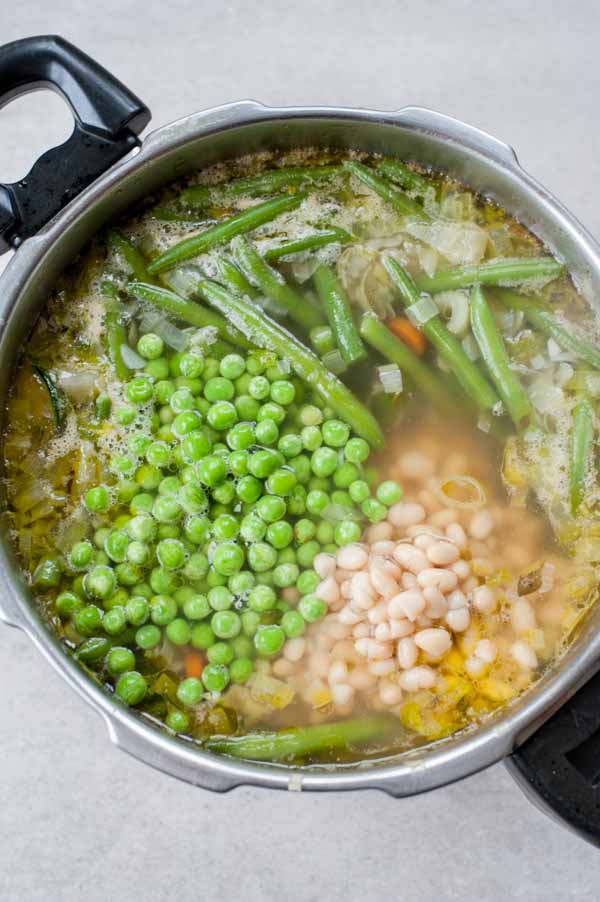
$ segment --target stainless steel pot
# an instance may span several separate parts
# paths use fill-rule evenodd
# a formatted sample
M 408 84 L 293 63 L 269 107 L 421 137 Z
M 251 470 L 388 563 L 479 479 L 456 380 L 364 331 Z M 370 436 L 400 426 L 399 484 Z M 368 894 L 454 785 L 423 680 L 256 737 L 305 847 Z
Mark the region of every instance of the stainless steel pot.
M 513 149 L 492 136 L 441 114 L 412 106 L 393 112 L 321 107 L 271 108 L 249 100 L 194 114 L 150 133 L 138 147 L 135 134 L 150 115 L 136 98 L 77 50 L 58 38 L 33 38 L 0 49 L 0 93 L 21 92 L 41 77 L 52 81 L 79 112 L 78 127 L 113 144 L 120 141 L 120 160 L 101 174 L 89 171 L 72 187 L 86 160 L 86 144 L 81 138 L 59 185 L 36 167 L 24 182 L 0 190 L 0 226 L 8 243 L 18 247 L 0 282 L 0 393 L 6 397 L 16 357 L 57 276 L 101 226 L 162 185 L 200 167 L 265 148 L 286 149 L 301 146 L 357 148 L 421 162 L 456 176 L 474 189 L 493 198 L 543 240 L 552 253 L 565 260 L 580 289 L 593 304 L 600 295 L 600 247 L 569 212 L 520 167 Z M 600 607 L 593 611 L 563 658 L 527 693 L 480 728 L 380 761 L 348 766 L 293 768 L 220 759 L 167 735 L 122 706 L 88 678 L 51 633 L 39 613 L 4 535 L 0 544 L 0 618 L 25 632 L 64 679 L 105 719 L 111 742 L 148 764 L 204 788 L 223 792 L 241 784 L 317 791 L 376 788 L 398 797 L 416 794 L 458 780 L 508 756 L 511 767 L 542 801 L 589 838 L 600 840 L 600 799 L 592 760 L 600 761 L 600 738 L 592 736 L 600 724 L 599 679 L 592 680 L 578 696 L 570 698 L 597 671 L 600 652 Z M 46 185 L 43 211 L 34 195 L 24 202 L 32 175 L 36 185 Z M 118 128 L 110 133 L 105 109 L 121 104 Z M 104 119 L 97 115 L 97 97 L 90 100 L 90 84 L 105 96 Z M 30 62 L 18 85 L 14 70 L 26 51 Z M 59 161 L 68 150 L 68 144 L 49 152 Z M 62 210 L 64 193 L 77 195 Z M 1 68 L 9 50 L 12 64 Z M 77 194 L 81 181 L 92 182 Z M 3 229 L 1 211 L 8 212 Z

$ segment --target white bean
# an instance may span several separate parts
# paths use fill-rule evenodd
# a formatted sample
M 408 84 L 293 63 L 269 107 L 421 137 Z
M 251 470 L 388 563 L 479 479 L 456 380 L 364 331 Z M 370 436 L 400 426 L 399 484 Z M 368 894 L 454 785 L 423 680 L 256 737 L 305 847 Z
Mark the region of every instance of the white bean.
M 392 638 L 391 630 L 389 622 L 385 621 L 378 624 L 375 628 L 374 634 L 374 638 L 378 641 L 386 642 L 391 640 Z
M 318 553 L 313 560 L 313 567 L 322 580 L 334 574 L 336 567 L 336 562 L 333 555 L 324 553 Z
M 404 589 L 409 589 L 414 587 L 418 585 L 416 575 L 413 573 L 405 570 L 402 574 L 400 582 Z
M 396 666 L 395 661 L 391 659 L 385 660 L 376 660 L 369 662 L 368 669 L 371 674 L 377 677 L 387 676 L 396 671 Z
M 534 610 L 531 604 L 524 598 L 517 598 L 513 603 L 511 613 L 511 620 L 514 631 L 517 635 L 525 633 L 536 628 L 536 619 Z
M 367 529 L 366 536 L 367 541 L 371 544 L 393 538 L 394 530 L 392 524 L 385 520 L 383 521 L 372 525 Z
M 466 607 L 455 609 L 456 610 L 450 610 L 446 616 L 445 621 L 449 628 L 454 632 L 463 632 L 468 629 L 471 619 L 470 610 Z
M 430 545 L 426 552 L 426 554 L 430 562 L 437 566 L 447 566 L 456 562 L 460 555 L 457 546 L 448 541 L 439 541 Z
M 388 515 L 388 519 L 391 524 L 398 529 L 403 529 L 407 527 L 424 521 L 426 517 L 426 512 L 422 505 L 414 502 L 398 502 L 389 508 Z
M 361 691 L 368 689 L 374 685 L 377 678 L 365 667 L 356 667 L 349 673 L 348 682 L 354 689 Z
M 369 564 L 369 578 L 375 590 L 385 598 L 390 598 L 397 592 L 398 588 L 397 581 L 387 573 L 383 565 L 383 559 L 376 556 L 372 558 Z
M 475 644 L 474 655 L 486 663 L 492 663 L 496 658 L 498 653 L 496 643 L 488 639 L 482 639 Z
M 471 572 L 471 566 L 467 561 L 459 559 L 451 565 L 450 569 L 454 572 L 460 581 L 466 580 L 470 576 Z
M 535 651 L 525 642 L 521 640 L 518 640 L 511 646 L 510 651 L 512 657 L 519 666 L 524 669 L 536 669 L 538 662 Z
M 295 662 L 299 661 L 303 656 L 306 650 L 306 641 L 300 637 L 288 639 L 283 648 L 283 655 L 288 661 Z
M 465 594 L 461 590 L 457 589 L 449 594 L 447 598 L 449 610 L 456 610 L 463 608 L 467 606 L 467 598 Z
M 417 574 L 429 566 L 429 562 L 424 552 L 411 544 L 405 543 L 399 543 L 396 547 L 394 553 L 394 558 L 401 566 L 415 574 Z
M 355 662 L 360 659 L 355 649 L 353 639 L 345 639 L 336 642 L 331 650 L 330 656 L 332 660 L 338 661 Z
M 368 637 L 370 635 L 371 629 L 369 625 L 365 621 L 357 624 L 354 628 L 352 632 L 353 638 L 360 639 Z
M 398 683 L 403 690 L 410 692 L 431 688 L 435 684 L 436 678 L 435 670 L 426 665 L 421 665 L 404 671 L 399 675 Z
M 467 546 L 467 536 L 462 526 L 456 522 L 451 522 L 446 527 L 446 536 L 451 541 L 461 550 Z
M 353 543 L 342 548 L 337 552 L 337 563 L 338 567 L 351 571 L 359 570 L 363 568 L 366 564 L 369 556 L 367 551 L 364 546 L 357 543 Z
M 430 628 L 419 631 L 415 634 L 414 641 L 416 645 L 428 655 L 434 659 L 438 659 L 444 656 L 450 649 L 452 645 L 452 639 L 449 633 L 443 628 Z
M 445 616 L 448 610 L 448 602 L 442 593 L 436 587 L 430 587 L 423 590 L 423 595 L 426 601 L 426 605 L 424 613 L 429 617 L 433 619 L 439 619 Z
M 482 675 L 487 666 L 486 662 L 482 659 L 476 656 L 472 656 L 465 659 L 464 664 L 465 669 L 470 676 L 475 677 Z
M 390 622 L 390 633 L 392 639 L 400 639 L 406 636 L 412 635 L 415 631 L 415 627 L 413 623 L 407 619 L 392 619 Z
M 423 594 L 417 590 L 406 590 L 396 595 L 388 602 L 387 609 L 388 613 L 391 617 L 399 619 L 406 618 L 413 621 L 424 611 L 426 603 Z
M 433 621 L 424 613 L 418 616 L 415 622 L 415 626 L 421 629 L 428 628 L 433 625 Z
M 275 676 L 281 678 L 286 678 L 292 675 L 295 670 L 294 664 L 283 656 L 274 662 L 272 667 L 272 671 Z
M 480 510 L 472 515 L 469 525 L 469 532 L 474 539 L 480 541 L 484 541 L 490 534 L 493 528 L 493 520 L 492 516 L 488 510 Z
M 348 669 L 344 661 L 336 661 L 329 669 L 328 678 L 329 684 L 342 683 L 347 682 L 348 674 Z
M 335 602 L 339 599 L 339 586 L 334 577 L 333 576 L 329 576 L 322 581 L 317 587 L 315 591 L 315 596 L 329 605 Z
M 383 623 L 388 619 L 388 602 L 384 599 L 370 609 L 367 613 L 367 619 L 371 624 L 376 625 Z
M 429 533 L 420 533 L 415 536 L 413 540 L 414 546 L 422 550 L 427 554 L 428 549 L 437 542 L 437 538 Z
M 430 518 L 430 523 L 436 527 L 446 528 L 454 523 L 456 515 L 455 511 L 448 509 L 443 509 L 432 514 Z
M 379 698 L 384 705 L 392 707 L 399 704 L 402 699 L 402 689 L 398 684 L 388 679 L 384 679 L 379 682 L 378 691 Z
M 354 626 L 362 621 L 362 615 L 357 612 L 348 606 L 344 606 L 338 614 L 340 622 L 350 626 Z
M 328 674 L 330 666 L 330 656 L 325 652 L 321 651 L 319 652 L 313 652 L 310 656 L 308 662 L 308 669 L 314 676 L 326 678 Z
M 387 540 L 381 540 L 371 544 L 369 553 L 384 556 L 392 554 L 396 544 L 394 540 L 389 539 Z
M 350 685 L 346 683 L 337 683 L 331 687 L 331 696 L 334 703 L 335 704 L 342 707 L 348 705 L 352 702 L 355 692 L 354 688 Z
M 396 655 L 397 657 L 398 664 L 403 670 L 407 670 L 413 667 L 417 660 L 419 652 L 416 643 L 412 637 L 404 637 L 398 642 Z
M 485 585 L 479 587 L 473 591 L 472 597 L 473 607 L 482 614 L 486 614 L 493 613 L 497 606 L 497 598 L 495 592 Z
M 450 570 L 433 568 L 427 568 L 419 572 L 417 576 L 417 580 L 420 586 L 424 588 L 432 586 L 438 588 L 441 592 L 446 593 L 450 592 L 455 589 L 458 581 L 457 575 Z
M 346 579 L 341 583 L 340 588 L 340 593 L 341 597 L 347 600 L 352 597 L 352 583 L 350 579 Z
M 398 472 L 400 476 L 408 479 L 423 480 L 432 474 L 434 467 L 434 462 L 426 455 L 420 451 L 414 450 L 403 453 L 398 462 Z

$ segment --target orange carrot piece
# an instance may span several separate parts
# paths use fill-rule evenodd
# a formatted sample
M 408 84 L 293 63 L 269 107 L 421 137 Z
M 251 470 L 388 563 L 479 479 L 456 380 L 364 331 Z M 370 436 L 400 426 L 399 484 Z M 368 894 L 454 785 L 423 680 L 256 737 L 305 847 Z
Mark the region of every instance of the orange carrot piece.
M 202 655 L 197 652 L 189 652 L 185 655 L 184 662 L 186 677 L 193 677 L 200 678 L 204 667 L 204 660 Z
M 405 317 L 395 317 L 386 323 L 389 329 L 399 338 L 417 355 L 421 356 L 425 353 L 427 346 L 427 342 L 423 333 L 418 329 Z

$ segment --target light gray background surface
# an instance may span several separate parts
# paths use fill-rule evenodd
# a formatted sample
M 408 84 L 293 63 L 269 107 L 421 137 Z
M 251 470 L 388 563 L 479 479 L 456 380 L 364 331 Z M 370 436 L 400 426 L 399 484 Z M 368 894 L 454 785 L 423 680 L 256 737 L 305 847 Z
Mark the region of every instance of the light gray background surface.
M 241 898 L 246 902 L 370 902 L 384 897 L 411 902 L 509 902 L 585 902 L 600 899 L 600 854 L 537 812 L 523 797 L 501 765 L 447 789 L 399 802 L 377 793 L 314 796 L 241 789 L 223 797 L 194 789 L 148 769 L 112 748 L 101 721 L 67 688 L 19 633 L 0 629 L 0 901 L 5 902 L 99 902 L 110 898 L 123 902 Z M 57 32 L 72 40 L 114 72 L 151 106 L 156 127 L 194 110 L 249 96 L 273 104 L 316 103 L 392 108 L 408 104 L 427 105 L 488 130 L 515 146 L 523 165 L 556 193 L 596 235 L 600 235 L 599 10 L 597 2 L 466 2 L 355 0 L 264 0 L 256 4 L 199 0 L 25 0 L 0 2 L 0 42 L 38 33 Z M 46 93 L 21 99 L 0 112 L 0 178 L 10 181 L 23 175 L 39 150 L 67 136 L 70 120 L 60 99 Z

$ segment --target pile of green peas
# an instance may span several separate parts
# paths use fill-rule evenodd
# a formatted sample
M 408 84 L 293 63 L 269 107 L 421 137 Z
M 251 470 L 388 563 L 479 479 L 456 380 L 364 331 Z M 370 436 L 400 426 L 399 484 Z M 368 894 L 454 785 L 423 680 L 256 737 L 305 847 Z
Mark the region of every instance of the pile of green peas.
M 107 462 L 112 477 L 88 490 L 81 501 L 89 524 L 89 537 L 73 545 L 64 559 L 52 555 L 40 562 L 33 579 L 37 589 L 54 592 L 56 613 L 69 624 L 78 644 L 76 655 L 87 664 L 102 667 L 125 704 L 140 705 L 150 689 L 139 662 L 157 653 L 165 639 L 174 646 L 200 649 L 207 660 L 201 675 L 180 680 L 176 696 L 183 709 L 195 706 L 207 694 L 221 694 L 230 683 L 244 684 L 253 673 L 255 659 L 277 657 L 287 639 L 302 636 L 308 624 L 323 618 L 328 608 L 314 593 L 320 580 L 312 566 L 315 556 L 359 540 L 366 522 L 377 523 L 403 494 L 396 482 L 377 483 L 377 473 L 367 465 L 369 445 L 319 402 L 299 379 L 290 376 L 284 363 L 268 352 L 228 353 L 220 358 L 196 349 L 171 353 L 157 334 L 145 333 L 137 343 L 137 353 L 147 362 L 123 387 L 119 403 L 102 403 L 103 412 L 111 407 L 107 429 L 118 434 L 120 451 Z M 188 720 L 175 708 L 166 720 L 177 731 Z M 290 604 L 284 590 L 294 588 L 299 601 Z

